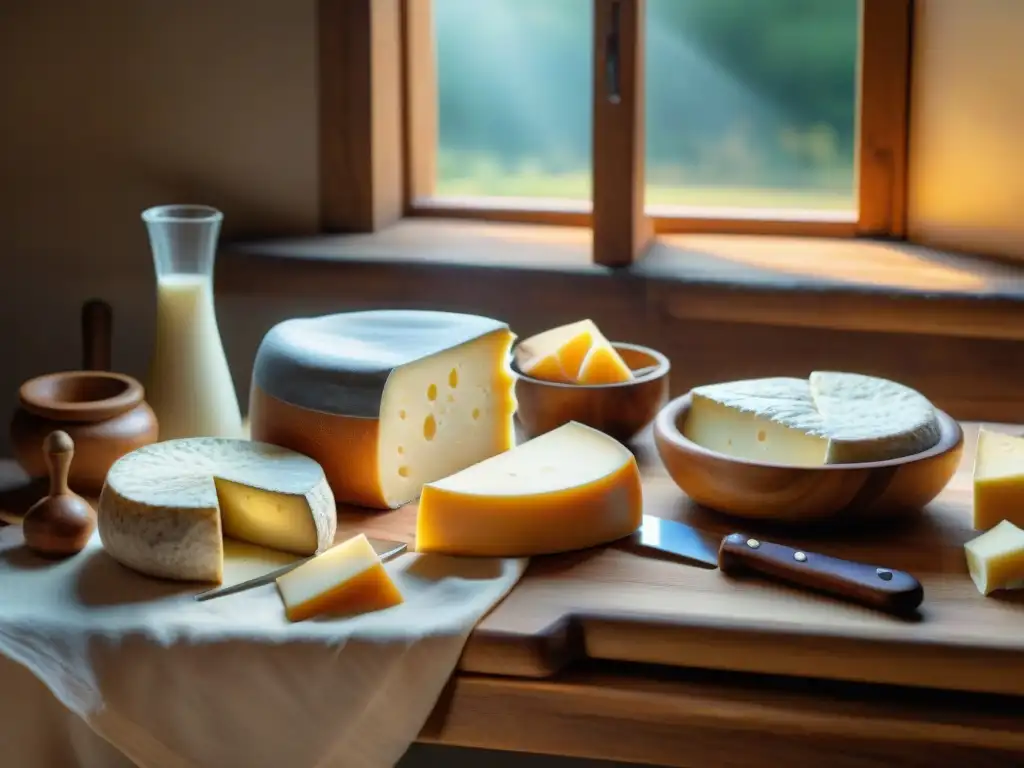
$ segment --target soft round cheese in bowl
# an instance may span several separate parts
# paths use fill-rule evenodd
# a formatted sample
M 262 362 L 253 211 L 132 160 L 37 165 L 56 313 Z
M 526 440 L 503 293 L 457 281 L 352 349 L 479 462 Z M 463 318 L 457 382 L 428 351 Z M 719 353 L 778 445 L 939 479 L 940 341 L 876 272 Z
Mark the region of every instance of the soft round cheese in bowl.
M 655 436 L 659 453 L 675 483 L 695 501 L 709 508 L 743 517 L 795 521 L 860 516 L 920 509 L 943 489 L 956 470 L 962 450 L 962 432 L 956 421 L 937 409 L 919 392 L 896 382 L 859 374 L 815 371 L 808 379 L 781 377 L 728 382 L 699 387 L 669 403 L 655 421 Z
M 284 448 L 258 442 L 215 438 L 188 438 L 152 444 L 125 455 L 110 468 L 97 509 L 99 535 L 106 552 L 124 565 L 151 576 L 182 580 L 219 582 L 223 579 L 224 537 L 298 555 L 312 555 L 331 546 L 336 532 L 337 520 L 334 497 L 319 464 L 309 457 Z

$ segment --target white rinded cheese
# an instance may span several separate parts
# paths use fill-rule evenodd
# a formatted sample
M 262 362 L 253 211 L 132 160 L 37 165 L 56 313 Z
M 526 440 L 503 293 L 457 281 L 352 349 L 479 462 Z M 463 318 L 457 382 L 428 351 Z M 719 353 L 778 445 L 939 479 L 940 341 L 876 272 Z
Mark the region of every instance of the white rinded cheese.
M 591 547 L 628 536 L 640 526 L 642 513 L 642 488 L 635 456 L 624 446 L 604 433 L 571 421 L 565 425 L 456 474 L 425 486 L 418 509 L 416 551 L 463 555 L 494 556 L 526 556 L 555 553 Z
M 884 379 L 850 373 L 814 372 L 808 380 L 781 377 L 732 382 L 698 387 L 692 391 L 692 405 L 682 433 L 698 445 L 732 456 L 777 464 L 801 466 L 878 461 L 914 454 L 931 448 L 939 441 L 940 429 L 935 409 L 925 397 L 909 387 Z
M 138 449 L 116 461 L 108 474 L 98 505 L 98 528 L 103 546 L 112 557 L 129 567 L 152 576 L 175 579 L 219 582 L 223 579 L 224 536 L 270 548 L 302 555 L 314 554 L 332 544 L 337 522 L 334 499 L 321 468 L 314 460 L 288 449 L 241 440 L 210 438 L 191 438 L 158 443 Z

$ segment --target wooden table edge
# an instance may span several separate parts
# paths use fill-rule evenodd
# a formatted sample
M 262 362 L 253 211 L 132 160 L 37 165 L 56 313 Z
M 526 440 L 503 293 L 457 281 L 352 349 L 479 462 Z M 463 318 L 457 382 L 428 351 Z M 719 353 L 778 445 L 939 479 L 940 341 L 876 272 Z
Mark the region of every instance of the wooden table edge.
M 1008 759 L 1024 760 L 1024 701 L 1007 697 L 863 685 L 834 684 L 798 679 L 657 669 L 595 664 L 587 669 L 541 680 L 460 673 L 454 675 L 418 738 L 420 743 L 674 766 L 722 765 L 722 749 L 742 750 L 746 757 L 728 765 L 747 766 L 805 764 L 837 750 L 852 761 L 841 765 L 953 765 L 969 756 L 971 766 L 1009 765 Z

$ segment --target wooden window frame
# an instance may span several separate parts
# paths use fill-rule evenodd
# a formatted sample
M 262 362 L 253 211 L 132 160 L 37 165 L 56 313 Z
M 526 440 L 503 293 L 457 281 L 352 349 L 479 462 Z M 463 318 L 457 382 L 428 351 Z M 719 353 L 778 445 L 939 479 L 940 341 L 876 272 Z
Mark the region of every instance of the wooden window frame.
M 436 64 L 430 0 L 318 0 L 319 54 L 321 224 L 326 231 L 367 232 L 378 230 L 407 215 L 570 226 L 592 228 L 594 262 L 612 266 L 629 265 L 641 255 L 655 233 L 692 233 L 903 238 L 905 234 L 907 143 L 913 0 L 861 0 L 856 169 L 858 208 L 856 217 L 811 211 L 688 209 L 685 215 L 652 215 L 644 209 L 644 24 L 646 0 L 594 0 L 594 22 L 592 202 L 433 197 L 438 133 Z M 607 53 L 610 48 L 618 48 L 618 94 L 614 101 L 607 98 Z M 617 36 L 608 37 L 617 23 Z

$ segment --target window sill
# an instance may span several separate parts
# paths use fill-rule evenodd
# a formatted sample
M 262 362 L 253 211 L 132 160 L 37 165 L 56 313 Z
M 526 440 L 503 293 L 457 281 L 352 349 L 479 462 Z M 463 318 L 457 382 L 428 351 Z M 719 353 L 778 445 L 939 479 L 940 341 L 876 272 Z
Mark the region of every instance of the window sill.
M 584 277 L 594 299 L 620 292 L 677 319 L 873 332 L 914 333 L 989 339 L 1024 339 L 1024 267 L 902 244 L 862 240 L 726 235 L 662 235 L 640 263 L 618 270 L 590 263 L 590 232 L 586 229 L 521 224 L 410 218 L 375 234 L 317 236 L 226 245 L 218 273 L 218 291 L 247 294 L 337 292 L 338 282 L 356 266 L 372 268 L 381 281 L 394 281 L 404 303 L 446 304 L 445 296 L 430 293 L 442 275 L 472 269 L 461 277 L 486 279 L 481 270 L 497 270 L 525 291 L 549 278 Z M 465 291 L 467 284 L 460 278 L 458 290 Z

